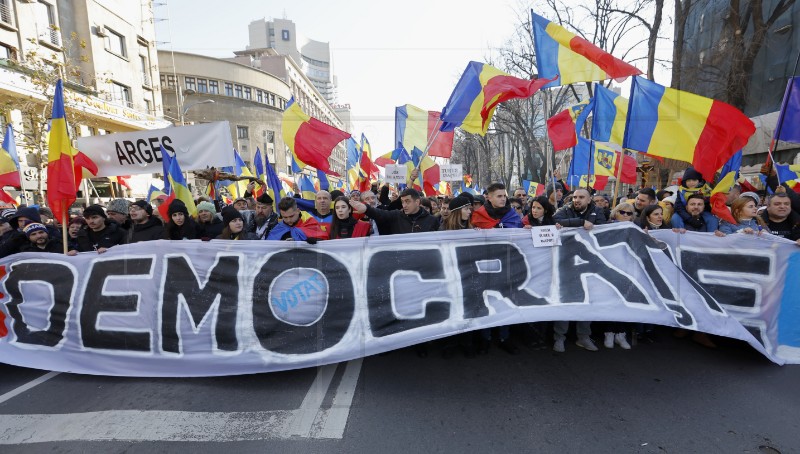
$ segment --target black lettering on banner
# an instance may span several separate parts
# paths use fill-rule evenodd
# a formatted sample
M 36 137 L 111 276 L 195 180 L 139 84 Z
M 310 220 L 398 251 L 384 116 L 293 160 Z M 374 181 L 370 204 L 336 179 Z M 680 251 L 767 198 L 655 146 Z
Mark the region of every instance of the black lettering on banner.
M 138 163 L 142 163 L 141 162 L 136 155 L 136 148 L 134 143 L 127 140 L 123 142 L 128 159 L 131 164 L 134 164 L 135 159 Z
M 350 273 L 345 265 L 328 254 L 306 249 L 294 249 L 277 252 L 269 257 L 254 280 L 253 307 L 253 320 L 255 333 L 264 348 L 273 352 L 283 354 L 305 354 L 323 351 L 339 343 L 347 332 L 353 318 L 355 307 L 354 287 Z M 307 326 L 300 326 L 288 323 L 277 318 L 270 307 L 270 288 L 274 280 L 283 273 L 294 268 L 307 268 L 316 270 L 322 273 L 327 281 L 328 293 L 326 310 L 318 320 Z
M 525 306 L 548 305 L 547 299 L 531 293 L 523 287 L 529 279 L 529 268 L 524 255 L 515 245 L 506 243 L 489 243 L 480 245 L 460 246 L 455 247 L 463 294 L 464 318 L 476 318 L 485 316 L 489 314 L 485 298 L 486 292 L 492 291 L 497 292 L 517 306 Z M 490 271 L 480 269 L 480 262 L 490 262 L 497 266 Z
M 213 309 L 213 324 L 215 343 L 218 349 L 226 351 L 236 351 L 238 347 L 236 324 L 238 315 L 239 293 L 238 276 L 240 264 L 239 256 L 217 256 L 217 260 L 210 270 L 206 272 L 207 279 L 202 285 L 194 269 L 185 256 L 169 256 L 165 258 L 163 292 L 160 311 L 161 317 L 161 347 L 164 352 L 181 353 L 183 349 L 178 327 L 179 321 L 179 313 L 181 306 L 189 313 L 193 328 L 199 328 Z M 184 304 L 180 304 L 182 296 Z
M 9 298 L 7 305 L 8 314 L 13 320 L 12 328 L 17 342 L 34 345 L 49 347 L 56 347 L 64 338 L 66 327 L 66 322 L 70 307 L 75 283 L 75 273 L 72 267 L 60 263 L 36 261 L 25 261 L 11 264 L 9 273 L 5 283 L 6 292 Z M 48 323 L 46 328 L 42 330 L 32 330 L 26 322 L 20 310 L 19 305 L 25 303 L 21 290 L 21 283 L 37 285 L 45 285 L 51 288 L 52 296 L 52 303 L 48 311 Z
M 742 275 L 747 274 L 759 279 L 752 275 L 765 276 L 759 280 L 764 280 L 773 275 L 773 261 L 771 256 L 759 255 L 757 251 L 750 251 L 746 254 L 731 252 L 714 252 L 707 249 L 701 250 L 694 250 L 690 248 L 680 248 L 680 266 L 691 278 L 704 288 L 713 299 L 707 302 L 712 309 L 722 312 L 717 303 L 724 303 L 724 305 L 746 310 L 755 308 L 761 300 L 760 285 L 751 283 L 743 282 Z
M 683 305 L 678 302 L 674 293 L 652 258 L 651 251 L 655 250 L 666 252 L 671 261 L 668 246 L 664 243 L 655 239 L 643 231 L 632 228 L 621 230 L 615 229 L 596 232 L 592 233 L 601 248 L 613 247 L 619 244 L 624 244 L 642 264 L 645 274 L 656 289 L 660 297 L 669 310 L 675 313 L 675 321 L 682 326 L 689 327 L 695 324 L 692 316 Z
M 149 148 L 147 156 L 145 160 L 148 164 L 154 161 L 160 162 L 161 160 L 159 150 L 160 146 L 159 139 L 154 137 L 148 139 L 149 143 Z
M 131 164 L 121 147 L 119 142 L 115 142 L 115 147 L 118 160 L 120 165 L 125 161 L 127 164 Z
M 173 147 L 171 146 L 172 142 L 172 139 L 168 136 L 163 136 L 161 140 L 162 145 L 166 151 L 170 152 L 171 156 L 175 156 L 175 151 Z
M 420 279 L 445 279 L 441 252 L 437 249 L 431 250 L 414 250 L 398 251 L 390 250 L 377 252 L 371 257 L 368 268 L 367 288 L 370 324 L 371 330 L 375 337 L 381 337 L 412 329 L 445 321 L 450 317 L 450 303 L 446 301 L 421 301 L 423 316 L 418 318 L 398 318 L 394 310 L 396 306 L 392 298 L 391 288 L 394 274 L 398 271 L 411 271 L 419 273 Z
M 100 315 L 105 312 L 138 314 L 139 310 L 139 300 L 141 295 L 137 293 L 123 294 L 110 294 L 104 293 L 105 284 L 110 279 L 129 279 L 137 275 L 150 275 L 154 258 L 126 258 L 111 260 L 98 260 L 93 263 L 85 286 L 79 318 L 82 344 L 88 348 L 147 352 L 151 351 L 151 332 L 102 329 L 98 327 Z
M 558 263 L 560 298 L 561 303 L 568 303 L 585 302 L 587 291 L 584 275 L 594 276 L 605 281 L 620 294 L 624 301 L 628 303 L 649 304 L 647 297 L 638 287 L 631 277 L 612 267 L 593 251 L 589 249 L 588 245 L 578 240 L 576 233 L 562 234 L 562 245 L 558 250 L 559 258 Z
M 145 157 L 149 151 L 148 142 L 144 139 L 138 139 L 136 143 L 137 147 L 137 159 L 141 160 L 145 162 L 149 162 Z

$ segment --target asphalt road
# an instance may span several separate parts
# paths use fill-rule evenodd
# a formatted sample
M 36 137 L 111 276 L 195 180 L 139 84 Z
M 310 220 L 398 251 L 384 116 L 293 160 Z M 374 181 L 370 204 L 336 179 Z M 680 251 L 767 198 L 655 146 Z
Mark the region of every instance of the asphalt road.
M 419 358 L 411 348 L 348 363 L 287 372 L 219 378 L 167 379 L 122 378 L 60 374 L 0 365 L 0 452 L 188 452 L 380 452 L 616 452 L 673 453 L 800 452 L 800 366 L 776 366 L 738 342 L 726 342 L 714 351 L 685 340 L 675 340 L 664 331 L 660 343 L 638 345 L 632 350 L 583 351 L 570 342 L 564 354 L 524 347 L 515 357 L 496 348 L 476 358 L 441 358 L 435 345 L 427 358 Z

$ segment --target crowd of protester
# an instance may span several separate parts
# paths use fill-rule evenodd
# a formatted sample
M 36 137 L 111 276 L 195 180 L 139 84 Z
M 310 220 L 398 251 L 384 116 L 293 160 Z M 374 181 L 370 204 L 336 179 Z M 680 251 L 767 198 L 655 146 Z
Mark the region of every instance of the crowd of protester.
M 404 189 L 396 195 L 386 186 L 363 192 L 318 191 L 312 204 L 287 196 L 275 202 L 267 193 L 254 198 L 248 193 L 227 206 L 204 198 L 196 200 L 197 216 L 192 216 L 183 201 L 173 199 L 166 208 L 167 218 L 162 220 L 158 207 L 165 199 L 157 199 L 154 206 L 144 200 L 113 199 L 105 206 L 89 205 L 68 220 L 65 248 L 60 227 L 49 208 L 33 206 L 0 208 L 0 257 L 25 252 L 63 253 L 103 253 L 118 245 L 157 240 L 251 240 L 305 241 L 312 244 L 324 240 L 468 229 L 557 227 L 591 229 L 596 225 L 630 222 L 646 231 L 670 229 L 678 233 L 704 232 L 716 235 L 762 235 L 767 233 L 794 241 L 800 247 L 800 195 L 785 184 L 779 184 L 773 170 L 766 180 L 766 193 L 743 192 L 735 185 L 726 196 L 731 215 L 727 222 L 711 213 L 709 200 L 710 188 L 694 170 L 688 168 L 679 186 L 673 186 L 657 191 L 650 187 L 630 192 L 613 202 L 608 195 L 584 188 L 570 188 L 561 180 L 547 185 L 545 195 L 529 197 L 523 188 L 516 188 L 509 197 L 507 188 L 501 183 L 491 184 L 481 196 L 464 192 L 454 197 L 425 197 L 414 189 Z M 488 352 L 493 344 L 512 355 L 520 352 L 508 326 L 453 337 L 446 342 L 442 355 L 449 356 L 460 350 L 469 356 Z M 652 327 L 621 323 L 598 323 L 604 347 L 630 349 L 633 341 L 654 341 Z M 592 322 L 575 322 L 576 345 L 591 352 L 599 350 L 592 339 Z M 570 321 L 552 322 L 553 351 L 564 352 Z M 545 346 L 548 325 L 530 324 L 526 338 L 532 345 Z M 695 332 L 691 338 L 707 347 L 715 347 L 711 337 Z M 423 344 L 415 348 L 420 356 L 427 356 L 429 344 Z

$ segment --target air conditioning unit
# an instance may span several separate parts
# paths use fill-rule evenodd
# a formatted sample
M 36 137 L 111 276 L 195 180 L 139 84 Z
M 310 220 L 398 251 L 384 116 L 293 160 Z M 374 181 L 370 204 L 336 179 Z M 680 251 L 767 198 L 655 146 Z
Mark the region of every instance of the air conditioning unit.
M 101 26 L 96 26 L 95 28 L 95 32 L 98 37 L 106 37 L 108 36 L 108 32 L 106 31 L 105 27 Z

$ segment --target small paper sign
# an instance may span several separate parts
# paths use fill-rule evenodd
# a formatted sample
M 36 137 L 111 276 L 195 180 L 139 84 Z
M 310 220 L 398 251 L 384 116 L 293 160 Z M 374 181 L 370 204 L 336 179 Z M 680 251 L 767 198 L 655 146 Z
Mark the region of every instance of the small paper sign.
M 439 164 L 440 172 L 440 181 L 461 181 L 463 176 L 462 165 L 460 164 Z
M 407 184 L 407 167 L 404 165 L 390 165 L 385 165 L 385 175 L 386 173 L 385 182 L 392 184 Z
M 535 227 L 531 228 L 531 233 L 534 247 L 549 247 L 561 245 L 560 234 L 556 226 L 542 226 L 540 227 Z

